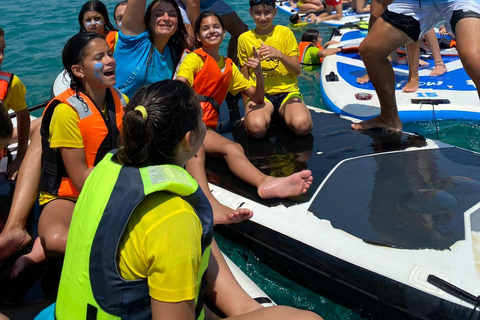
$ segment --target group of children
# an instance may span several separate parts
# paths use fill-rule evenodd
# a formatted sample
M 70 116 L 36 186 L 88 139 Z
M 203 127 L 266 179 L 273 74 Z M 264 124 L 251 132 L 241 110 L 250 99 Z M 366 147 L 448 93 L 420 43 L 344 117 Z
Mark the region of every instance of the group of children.
M 9 240 L 25 231 L 25 210 L 40 189 L 41 214 L 38 227 L 39 234 L 30 253 L 19 258 L 12 269 L 12 276 L 17 276 L 33 263 L 39 263 L 50 257 L 66 255 L 56 307 L 46 310 L 39 318 L 85 318 L 92 306 L 99 313 L 109 316 L 129 316 L 133 309 L 146 317 L 166 319 L 189 319 L 206 317 L 201 301 L 204 290 L 222 312 L 233 319 L 291 318 L 302 319 L 321 319 L 313 314 L 283 307 L 263 309 L 236 284 L 211 236 L 213 223 L 241 222 L 254 214 L 248 209 L 233 210 L 220 204 L 210 193 L 205 172 L 205 155 L 221 155 L 233 173 L 258 189 L 260 198 L 285 198 L 306 193 L 313 179 L 309 169 L 281 178 L 265 175 L 249 162 L 240 145 L 224 138 L 215 131 L 219 116 L 218 109 L 228 93 L 242 93 L 245 105 L 245 130 L 255 138 L 263 138 L 270 126 L 273 113 L 277 112 L 296 135 L 305 137 L 312 129 L 312 121 L 297 84 L 297 77 L 301 71 L 298 46 L 292 32 L 286 27 L 274 25 L 275 2 L 271 0 L 250 0 L 250 11 L 257 28 L 241 35 L 238 40 L 238 57 L 240 69 L 229 59 L 219 55 L 220 46 L 226 34 L 221 18 L 213 12 L 202 13 L 195 22 L 194 37 L 202 47 L 184 56 L 190 39 L 179 8 L 174 0 L 155 0 L 146 8 L 146 0 L 129 0 L 116 8 L 114 16 L 120 28 L 118 32 L 109 21 L 101 1 L 89 1 L 82 8 L 79 16 L 80 32 L 66 43 L 61 57 L 71 86 L 47 104 L 40 124 L 25 128 L 19 119 L 17 127 L 20 146 L 20 130 L 31 131 L 31 142 L 20 171 L 9 220 L 0 238 L 0 247 L 10 245 Z M 3 259 L 29 242 L 29 235 L 24 234 L 22 240 L 3 252 Z M 111 223 L 119 223 L 117 232 L 107 223 L 108 232 L 102 227 L 110 212 L 114 213 Z M 99 273 L 89 271 L 97 260 L 91 254 L 99 249 Z M 126 289 L 119 290 L 119 285 L 132 291 L 121 303 L 116 302 Z M 1 141 L 6 147 L 11 135 L 8 129 Z M 106 237 L 104 244 L 96 246 L 97 237 Z M 96 286 L 92 286 L 91 279 L 104 279 Z M 116 187 L 123 184 L 127 187 L 118 193 Z M 109 247 L 113 255 L 102 254 Z M 118 268 L 120 273 L 108 274 Z M 216 318 L 211 312 L 206 318 Z M 108 153 L 117 147 L 119 152 Z M 22 160 L 20 147 L 18 161 Z

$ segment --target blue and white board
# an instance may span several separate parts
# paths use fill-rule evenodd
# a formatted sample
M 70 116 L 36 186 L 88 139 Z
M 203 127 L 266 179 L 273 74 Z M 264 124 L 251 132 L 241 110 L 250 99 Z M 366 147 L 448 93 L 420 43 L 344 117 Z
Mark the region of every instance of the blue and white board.
M 429 62 L 430 66 L 419 70 L 420 82 L 420 87 L 418 91 L 413 93 L 406 93 L 401 90 L 408 81 L 408 64 L 393 64 L 396 80 L 396 97 L 400 118 L 405 121 L 458 120 L 480 120 L 480 103 L 475 85 L 466 73 L 454 49 L 443 50 L 443 58 L 448 71 L 442 76 L 429 76 L 435 64 L 431 56 L 423 60 Z M 320 84 L 323 101 L 326 108 L 337 113 L 360 119 L 367 119 L 377 116 L 380 112 L 380 105 L 372 83 L 358 84 L 355 80 L 366 73 L 364 65 L 358 53 L 354 51 L 349 53 L 341 53 L 327 57 L 323 60 Z M 368 32 L 364 30 L 341 29 L 341 36 L 335 36 L 331 39 L 341 43 L 333 46 L 341 46 L 345 48 L 358 47 Z M 370 100 L 359 100 L 358 97 L 372 95 Z
M 346 23 L 357 23 L 362 20 L 368 21 L 370 14 L 368 13 L 363 13 L 359 14 L 352 10 L 351 8 L 344 5 L 343 10 L 343 18 L 338 20 L 328 20 L 323 22 L 323 24 L 334 26 L 340 26 Z M 291 6 L 288 1 L 278 1 L 276 6 L 279 10 L 291 15 L 297 13 L 298 13 L 298 9 Z M 316 12 L 317 16 L 321 12 Z M 335 11 L 332 12 L 335 13 Z

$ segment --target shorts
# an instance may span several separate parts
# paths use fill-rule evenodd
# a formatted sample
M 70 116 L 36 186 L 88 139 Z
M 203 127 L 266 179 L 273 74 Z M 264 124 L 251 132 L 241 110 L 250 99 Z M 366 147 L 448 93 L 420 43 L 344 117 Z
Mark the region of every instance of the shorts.
M 455 27 L 457 22 L 462 19 L 471 17 L 480 18 L 480 0 L 422 0 L 418 1 L 414 0 L 397 0 L 388 6 L 387 10 L 382 14 L 382 18 L 388 23 L 407 34 L 413 41 L 416 41 L 434 27 L 438 23 L 444 20 L 446 21 L 446 26 L 447 31 L 455 33 Z
M 265 100 L 267 100 L 273 104 L 275 112 L 276 111 L 278 111 L 281 106 L 288 100 L 291 98 L 297 97 L 303 100 L 303 97 L 301 93 L 297 91 L 293 92 L 288 92 L 271 95 L 265 94 Z
M 334 8 L 341 3 L 341 0 L 325 0 L 326 5 L 332 6 Z

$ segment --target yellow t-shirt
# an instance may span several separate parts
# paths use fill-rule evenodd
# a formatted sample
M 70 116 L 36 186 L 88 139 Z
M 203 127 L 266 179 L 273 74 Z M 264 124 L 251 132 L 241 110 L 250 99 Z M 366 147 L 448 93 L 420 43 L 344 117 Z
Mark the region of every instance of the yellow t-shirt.
M 201 57 L 197 53 L 192 52 L 187 55 L 182 62 L 177 73 L 177 77 L 181 76 L 186 78 L 191 87 L 193 83 L 195 77 L 199 71 L 204 67 L 204 63 Z M 249 82 L 238 69 L 234 63 L 232 66 L 232 79 L 229 86 L 229 92 L 234 95 L 247 89 L 252 86 Z M 216 62 L 220 69 L 223 69 L 225 66 L 225 62 L 224 57 L 221 56 L 220 60 Z
M 25 99 L 26 89 L 24 85 L 16 75 L 14 75 L 8 89 L 8 93 L 5 99 L 4 104 L 7 110 L 13 110 L 14 112 L 18 112 L 23 110 L 27 108 L 27 105 Z
M 276 25 L 271 33 L 264 35 L 257 35 L 253 29 L 240 35 L 238 39 L 238 59 L 241 66 L 247 61 L 249 57 L 253 57 L 253 47 L 259 48 L 262 42 L 267 45 L 274 47 L 282 52 L 289 57 L 294 56 L 299 56 L 298 44 L 293 33 L 287 26 Z M 262 61 L 262 67 L 265 84 L 265 93 L 270 95 L 287 92 L 299 91 L 297 83 L 297 77 L 288 71 L 281 61 Z M 256 80 L 253 70 L 249 70 L 250 76 L 250 82 L 255 86 Z
M 198 280 L 198 273 L 201 257 L 201 245 L 202 227 L 199 219 L 191 205 L 180 197 L 164 192 L 157 192 L 147 196 L 134 211 L 122 236 L 117 254 L 117 259 L 120 275 L 127 280 L 148 279 L 149 293 L 151 297 L 159 301 L 168 302 L 176 302 L 194 299 L 196 295 L 196 289 Z
M 49 129 L 49 140 L 51 148 L 84 148 L 83 138 L 79 126 L 80 119 L 78 113 L 70 106 L 64 103 L 60 103 L 56 107 L 53 113 Z M 61 197 L 41 190 L 39 198 L 39 204 L 44 205 L 50 201 Z M 129 101 L 127 96 L 123 95 L 127 103 Z M 76 198 L 66 198 L 68 199 L 76 201 Z M 106 112 L 106 108 L 104 108 L 104 112 Z

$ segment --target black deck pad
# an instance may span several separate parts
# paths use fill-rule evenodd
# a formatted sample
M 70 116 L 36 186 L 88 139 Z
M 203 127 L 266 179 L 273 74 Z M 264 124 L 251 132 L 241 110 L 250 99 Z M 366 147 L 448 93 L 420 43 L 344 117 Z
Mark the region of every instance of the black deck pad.
M 286 199 L 263 200 L 257 194 L 256 188 L 248 185 L 231 174 L 223 159 L 207 157 L 207 174 L 210 182 L 250 199 L 268 206 L 274 206 L 280 204 L 287 206 L 307 201 L 311 198 L 314 192 L 332 169 L 341 161 L 348 158 L 375 153 L 396 150 L 403 150 L 410 147 L 418 147 L 426 145 L 424 137 L 402 133 L 386 132 L 381 130 L 355 131 L 350 128 L 351 122 L 336 115 L 311 112 L 314 126 L 312 133 L 305 137 L 295 137 L 281 120 L 275 118 L 267 135 L 262 139 L 248 138 L 243 127 L 234 127 L 232 131 L 224 134 L 228 138 L 237 142 L 242 145 L 249 160 L 257 166 L 262 172 L 274 176 L 285 176 L 306 169 L 311 170 L 314 178 L 313 185 L 306 194 L 296 198 Z M 223 114 L 224 119 L 229 117 Z
M 464 212 L 480 201 L 480 155 L 467 151 L 452 147 L 443 149 L 421 150 L 377 155 L 349 160 L 341 164 L 328 179 L 309 208 L 317 217 L 331 221 L 333 227 L 345 231 L 370 243 L 400 248 L 415 249 L 427 248 L 441 250 L 449 248 L 457 241 L 465 239 Z

